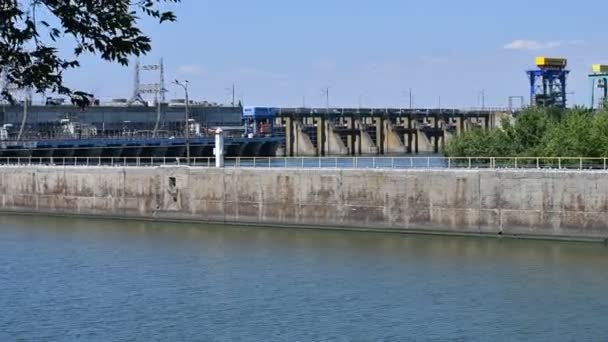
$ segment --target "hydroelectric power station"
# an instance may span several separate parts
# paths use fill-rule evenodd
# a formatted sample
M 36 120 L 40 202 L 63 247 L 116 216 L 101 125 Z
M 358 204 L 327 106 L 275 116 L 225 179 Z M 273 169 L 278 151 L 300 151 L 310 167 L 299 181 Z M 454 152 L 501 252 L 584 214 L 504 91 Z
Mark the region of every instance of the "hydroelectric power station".
M 0 109 L 0 157 L 33 157 L 43 158 L 64 157 L 184 158 L 213 156 L 215 130 L 220 127 L 225 137 L 225 156 L 230 157 L 377 155 L 391 155 L 425 153 L 438 153 L 452 137 L 468 130 L 495 128 L 503 119 L 518 114 L 515 108 L 496 109 L 482 108 L 468 110 L 441 108 L 315 108 L 243 107 L 241 103 L 226 106 L 213 103 L 192 101 L 187 98 L 187 85 L 181 84 L 186 91 L 186 99 L 166 100 L 164 68 L 162 60 L 157 65 L 135 65 L 133 93 L 129 99 L 115 99 L 103 103 L 91 94 L 81 93 L 71 98 L 71 104 L 65 103 L 67 99 L 50 97 L 42 104 L 35 104 L 25 90 L 21 101 L 12 104 L 4 103 Z M 527 71 L 530 95 L 530 106 L 567 107 L 567 62 L 566 58 L 536 57 L 536 69 Z M 592 86 L 592 107 L 603 107 L 608 97 L 608 65 L 594 65 L 589 76 Z M 145 72 L 158 74 L 158 80 L 149 84 L 141 83 L 141 76 Z M 152 102 L 144 99 L 153 94 Z M 3 84 L 4 89 L 11 85 Z

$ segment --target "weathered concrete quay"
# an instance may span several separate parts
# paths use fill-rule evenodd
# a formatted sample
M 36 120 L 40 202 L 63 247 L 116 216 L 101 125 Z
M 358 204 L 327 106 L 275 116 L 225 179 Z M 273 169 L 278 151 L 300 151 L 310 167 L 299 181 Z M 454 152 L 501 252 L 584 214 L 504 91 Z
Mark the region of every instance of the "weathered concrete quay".
M 445 143 L 453 136 L 476 127 L 493 128 L 500 122 L 500 118 L 506 116 L 507 109 L 490 110 L 422 109 L 328 109 L 294 108 L 277 108 L 275 127 L 282 131 L 281 135 L 285 135 L 285 156 L 357 155 L 362 154 L 395 154 L 429 152 L 438 153 Z
M 218 169 L 175 167 L 140 168 L 106 167 L 5 167 L 0 169 L 1 212 L 92 216 L 164 220 L 208 222 L 382 231 L 517 236 L 585 240 L 603 240 L 608 238 L 608 174 L 603 171 L 481 170 L 451 170 L 429 169 L 418 170 L 286 169 Z

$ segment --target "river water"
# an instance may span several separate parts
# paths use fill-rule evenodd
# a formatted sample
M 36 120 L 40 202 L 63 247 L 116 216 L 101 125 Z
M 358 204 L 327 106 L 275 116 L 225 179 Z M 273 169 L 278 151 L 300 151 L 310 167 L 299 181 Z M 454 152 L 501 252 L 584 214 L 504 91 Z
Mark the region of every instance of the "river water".
M 601 244 L 530 241 L 263 228 L 223 227 L 181 224 L 28 217 L 0 217 L 0 341 L 409 341 L 444 340 L 599 341 L 608 339 L 608 248 Z

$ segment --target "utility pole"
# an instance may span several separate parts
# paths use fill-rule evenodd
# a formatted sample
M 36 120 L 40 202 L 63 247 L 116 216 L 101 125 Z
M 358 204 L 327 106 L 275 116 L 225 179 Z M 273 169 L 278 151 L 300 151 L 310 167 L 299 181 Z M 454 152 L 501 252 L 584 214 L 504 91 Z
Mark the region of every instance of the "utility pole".
M 17 139 L 17 141 L 20 141 L 24 132 L 24 129 L 27 122 L 28 114 L 28 103 L 31 99 L 30 93 L 30 89 L 25 87 L 24 91 L 23 112 L 22 120 L 20 128 Z
M 157 93 L 155 101 L 157 106 L 157 117 L 155 123 L 155 125 L 153 131 L 153 138 L 156 138 L 157 136 L 157 132 L 159 128 L 160 119 L 161 117 L 161 106 L 162 106 L 161 102 L 162 102 L 160 98 Z
M 412 88 L 408 88 L 410 89 L 407 91 L 403 91 L 402 94 L 404 97 L 408 97 L 409 99 L 409 109 L 413 109 L 413 95 Z
M 329 91 L 330 87 L 328 86 L 322 90 L 322 92 L 325 96 L 326 102 L 326 110 L 328 114 L 329 112 Z
M 189 120 L 190 122 L 189 113 L 189 102 L 188 89 L 189 81 L 185 80 L 183 83 L 175 79 L 174 84 L 181 86 L 184 90 L 185 94 L 185 135 L 186 153 L 186 157 L 187 165 L 190 165 L 190 146 L 189 133 L 190 127 Z
M 409 88 L 409 109 L 413 109 L 413 103 L 412 92 L 412 88 Z
M 508 99 L 509 112 L 514 112 L 514 100 L 519 100 L 520 104 L 518 108 L 523 108 L 525 104 L 525 97 L 523 96 L 509 96 Z
M 236 86 L 234 83 L 229 87 L 225 88 L 225 91 L 228 97 L 228 102 L 233 108 L 236 104 Z
M 330 87 L 326 86 L 323 90 L 323 94 L 325 95 L 326 103 L 326 123 L 328 119 L 329 121 L 329 91 Z M 323 127 L 323 131 L 327 130 L 327 133 L 324 132 L 322 133 L 325 137 L 326 138 L 321 140 L 326 140 L 327 144 L 327 154 L 330 154 L 330 140 L 328 137 L 329 134 L 331 134 L 331 131 L 328 124 L 326 124 L 326 127 Z M 322 151 L 318 154 L 323 155 Z M 323 146 L 321 146 L 321 151 L 323 150 Z

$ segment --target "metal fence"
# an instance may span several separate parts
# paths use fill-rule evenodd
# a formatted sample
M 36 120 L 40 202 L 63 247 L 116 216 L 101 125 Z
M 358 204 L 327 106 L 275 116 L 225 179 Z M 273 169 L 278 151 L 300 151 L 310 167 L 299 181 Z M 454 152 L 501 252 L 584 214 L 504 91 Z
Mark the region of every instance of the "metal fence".
M 306 168 L 310 169 L 321 168 L 356 169 L 542 169 L 565 170 L 608 170 L 607 164 L 608 158 L 536 157 L 472 157 L 468 158 L 454 157 L 437 157 L 433 156 L 423 157 L 413 156 L 409 157 L 265 157 L 251 157 L 225 158 L 225 167 L 230 168 Z M 215 167 L 215 158 L 201 157 L 193 157 L 188 164 L 186 158 L 164 157 L 2 157 L 0 161 L 0 165 L 5 166 L 82 166 L 97 167 L 101 166 L 120 167 L 149 167 L 170 166 Z

